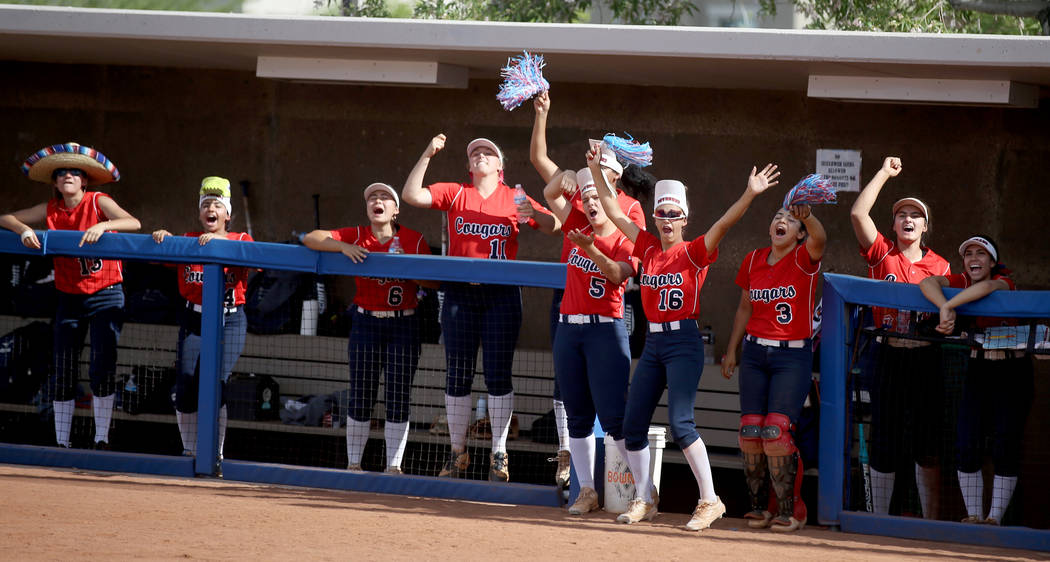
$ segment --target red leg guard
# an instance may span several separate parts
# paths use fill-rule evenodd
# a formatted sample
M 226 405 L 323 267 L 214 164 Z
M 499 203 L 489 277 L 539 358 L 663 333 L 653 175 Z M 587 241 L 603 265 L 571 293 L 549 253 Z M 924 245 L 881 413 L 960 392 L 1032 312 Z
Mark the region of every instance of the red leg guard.
M 765 418 L 762 430 L 762 436 L 764 452 L 768 456 L 785 456 L 790 455 L 797 450 L 794 443 L 791 435 L 792 425 L 789 418 L 783 414 L 775 413 L 769 413 Z
M 758 414 L 749 414 L 741 416 L 741 420 L 738 441 L 741 452 L 747 454 L 761 454 L 764 452 L 762 441 L 761 431 L 765 420 L 765 416 Z

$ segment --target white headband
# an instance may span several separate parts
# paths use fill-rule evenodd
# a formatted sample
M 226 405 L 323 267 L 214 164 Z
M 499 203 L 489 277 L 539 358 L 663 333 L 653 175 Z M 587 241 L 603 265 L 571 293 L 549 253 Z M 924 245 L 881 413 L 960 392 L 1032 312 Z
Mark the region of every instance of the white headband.
M 206 194 L 200 196 L 198 206 L 198 210 L 207 200 L 214 200 L 218 201 L 223 204 L 227 211 L 228 215 L 232 216 L 232 203 L 230 197 L 221 197 L 216 195 Z
M 686 195 L 686 188 L 684 184 L 677 180 L 659 180 L 655 186 L 654 214 L 657 208 L 664 204 L 672 204 L 678 206 L 686 217 L 689 211 Z

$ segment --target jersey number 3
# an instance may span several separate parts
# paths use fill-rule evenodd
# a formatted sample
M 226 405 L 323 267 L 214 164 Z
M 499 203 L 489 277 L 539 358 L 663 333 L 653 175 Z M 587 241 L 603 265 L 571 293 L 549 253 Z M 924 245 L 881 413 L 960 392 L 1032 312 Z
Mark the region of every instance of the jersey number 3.
M 779 313 L 776 317 L 777 322 L 781 324 L 790 324 L 792 317 L 792 309 L 790 304 L 782 301 L 774 306 L 775 310 Z

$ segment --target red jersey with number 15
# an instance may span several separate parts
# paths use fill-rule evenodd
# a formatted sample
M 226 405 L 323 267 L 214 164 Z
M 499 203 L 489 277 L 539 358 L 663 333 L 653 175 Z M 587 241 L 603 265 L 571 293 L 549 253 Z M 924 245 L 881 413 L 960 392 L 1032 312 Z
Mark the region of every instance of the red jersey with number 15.
M 718 253 L 717 248 L 712 254 L 708 254 L 703 236 L 691 241 L 680 243 L 666 251 L 662 250 L 661 242 L 656 236 L 644 230 L 639 232 L 635 243 L 634 256 L 640 259 L 642 273 L 640 278 L 641 296 L 644 311 L 648 321 L 660 323 L 699 318 L 700 303 L 699 296 L 710 265 L 716 261 Z
M 362 308 L 372 311 L 390 311 L 414 309 L 418 306 L 417 294 L 418 286 L 413 280 L 364 277 L 358 275 L 355 279 L 356 291 L 353 303 Z M 370 226 L 356 226 L 331 231 L 331 235 L 334 240 L 357 245 L 372 252 L 387 253 L 393 238 L 381 243 L 375 236 Z M 405 227 L 401 227 L 395 232 L 405 254 L 432 254 L 421 233 Z
M 569 243 L 565 289 L 560 308 L 561 314 L 576 314 L 599 315 L 623 319 L 623 294 L 627 279 L 615 285 L 609 281 L 585 251 L 566 236 L 565 240 Z M 617 229 L 613 234 L 603 237 L 595 236 L 594 244 L 597 249 L 615 262 L 631 263 L 633 275 L 636 262 L 632 256 L 634 245 Z M 593 230 L 589 223 L 584 226 L 576 226 L 582 233 L 594 236 Z
M 486 198 L 481 196 L 476 187 L 470 184 L 445 182 L 428 185 L 432 198 L 431 208 L 446 211 L 448 224 L 449 256 L 495 259 L 516 259 L 518 247 L 517 239 L 519 228 L 517 206 L 514 202 L 514 189 L 502 183 Z M 535 211 L 550 215 L 548 211 L 529 196 L 528 200 Z M 528 223 L 533 229 L 539 226 L 531 218 Z
M 55 286 L 57 290 L 70 294 L 93 294 L 104 288 L 122 282 L 122 261 L 113 259 L 57 257 L 53 259 L 55 275 Z M 99 198 L 110 196 L 100 192 L 86 192 L 78 205 L 71 209 L 66 207 L 62 198 L 52 198 L 47 202 L 46 219 L 49 230 L 62 230 L 83 231 L 95 225 L 108 220 L 98 203 Z
M 246 301 L 245 295 L 249 268 L 241 267 L 224 267 L 224 276 L 225 284 L 223 302 L 223 307 L 232 307 L 244 305 Z M 203 266 L 199 264 L 185 264 L 178 267 L 179 275 L 178 282 L 180 294 L 188 301 L 198 305 L 202 304 L 203 272 Z M 227 232 L 226 240 L 241 241 L 254 241 L 250 235 L 246 233 Z M 196 238 L 201 236 L 204 232 L 188 232 L 184 236 Z
M 804 244 L 798 244 L 796 248 L 771 266 L 768 262 L 772 247 L 754 250 L 744 258 L 735 283 L 748 293 L 752 308 L 751 316 L 746 326 L 746 332 L 755 337 L 778 340 L 794 340 L 807 339 L 812 336 L 812 320 L 820 261 L 813 262 Z
M 920 260 L 914 263 L 904 256 L 896 244 L 888 239 L 880 232 L 870 248 L 860 250 L 861 255 L 864 256 L 869 266 L 869 278 L 877 280 L 915 284 L 932 275 L 945 276 L 950 275 L 950 265 L 947 260 L 928 249 Z M 891 331 L 896 331 L 897 310 L 883 307 L 873 307 L 875 324 Z

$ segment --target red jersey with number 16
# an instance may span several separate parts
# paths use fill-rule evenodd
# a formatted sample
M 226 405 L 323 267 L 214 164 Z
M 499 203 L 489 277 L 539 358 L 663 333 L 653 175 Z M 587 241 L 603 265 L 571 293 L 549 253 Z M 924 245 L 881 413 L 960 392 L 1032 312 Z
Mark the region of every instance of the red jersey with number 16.
M 57 290 L 70 294 L 93 294 L 104 288 L 122 282 L 122 261 L 113 259 L 57 257 L 53 258 L 55 274 L 55 286 Z M 62 230 L 83 231 L 95 225 L 108 220 L 98 203 L 99 198 L 110 196 L 100 192 L 86 192 L 78 205 L 71 209 L 66 207 L 62 198 L 52 198 L 47 202 L 46 220 L 49 230 Z
M 476 187 L 470 184 L 445 182 L 428 185 L 432 198 L 432 208 L 446 211 L 448 224 L 449 256 L 495 259 L 516 259 L 518 247 L 517 239 L 519 228 L 517 206 L 514 202 L 514 189 L 502 183 L 486 198 L 481 196 Z M 535 211 L 550 215 L 548 211 L 529 196 L 528 200 Z M 539 226 L 531 218 L 528 223 L 533 229 Z
M 914 263 L 904 256 L 896 244 L 888 239 L 880 232 L 871 247 L 866 250 L 861 249 L 860 254 L 864 256 L 869 266 L 869 278 L 877 280 L 915 284 L 932 275 L 947 276 L 950 272 L 950 262 L 928 249 L 920 260 Z M 896 331 L 897 310 L 883 307 L 873 307 L 875 325 L 883 327 L 890 331 Z
M 812 320 L 820 261 L 813 262 L 804 244 L 798 244 L 795 249 L 770 266 L 768 262 L 772 247 L 754 250 L 744 258 L 735 283 L 747 292 L 753 309 L 745 331 L 755 337 L 778 340 L 794 340 L 807 339 L 812 336 Z
M 356 291 L 353 303 L 362 308 L 372 311 L 390 311 L 414 309 L 418 306 L 417 294 L 418 286 L 413 280 L 364 277 L 358 275 L 355 279 Z M 381 243 L 375 236 L 370 226 L 356 226 L 331 231 L 331 235 L 334 240 L 357 245 L 372 252 L 387 253 L 393 238 Z M 395 232 L 405 254 L 432 254 L 421 233 L 405 227 L 401 227 Z
M 232 307 L 244 305 L 246 301 L 245 295 L 249 268 L 241 267 L 224 267 L 224 288 L 223 307 Z M 180 294 L 188 301 L 198 305 L 202 304 L 203 272 L 203 266 L 199 264 L 186 264 L 178 266 L 179 275 L 178 282 Z M 226 239 L 236 241 L 254 241 L 250 235 L 246 233 L 227 232 Z M 184 236 L 196 238 L 201 236 L 204 232 L 188 232 Z
M 644 230 L 639 233 L 635 243 L 634 256 L 640 259 L 642 272 L 640 280 L 643 309 L 649 322 L 663 323 L 686 319 L 698 319 L 700 306 L 699 295 L 710 265 L 717 260 L 718 250 L 708 255 L 703 235 L 692 241 L 680 243 L 666 251 L 662 250 L 661 242 L 656 236 Z
M 566 236 L 565 240 L 569 243 L 565 289 L 560 308 L 561 314 L 576 314 L 599 315 L 623 319 L 623 296 L 626 280 L 619 284 L 614 284 L 609 281 L 585 251 Z M 624 262 L 632 265 L 632 275 L 635 269 L 635 261 L 632 257 L 634 245 L 617 229 L 613 234 L 603 237 L 595 236 L 594 244 L 597 249 L 615 262 Z M 593 230 L 589 223 L 584 226 L 576 226 L 582 233 L 594 236 Z

